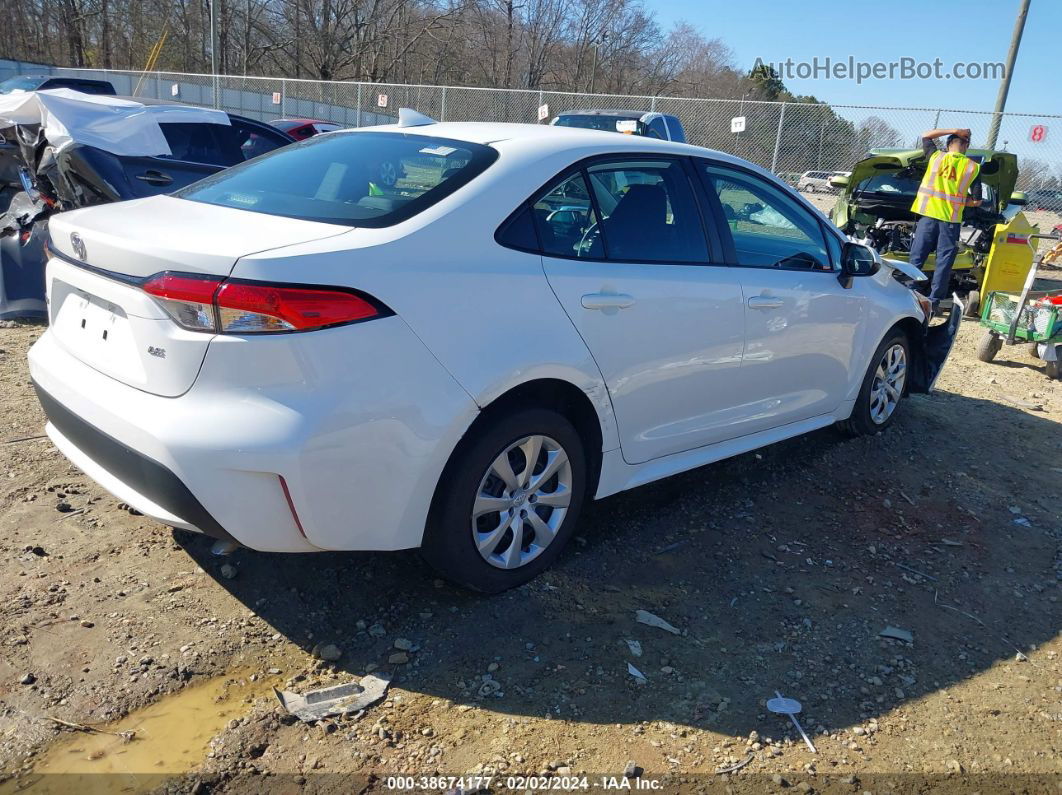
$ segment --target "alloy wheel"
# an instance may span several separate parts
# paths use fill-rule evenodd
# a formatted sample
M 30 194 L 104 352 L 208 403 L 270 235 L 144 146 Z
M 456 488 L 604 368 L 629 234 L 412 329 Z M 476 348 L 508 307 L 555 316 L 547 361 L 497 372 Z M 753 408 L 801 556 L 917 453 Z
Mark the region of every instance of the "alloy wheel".
M 877 425 L 883 425 L 894 412 L 903 394 L 906 380 L 906 351 L 902 344 L 897 343 L 888 348 L 877 366 L 870 392 L 870 418 Z
M 472 540 L 481 557 L 492 566 L 503 569 L 514 569 L 525 565 L 536 558 L 554 541 L 567 513 L 573 494 L 573 474 L 568 455 L 560 444 L 548 436 L 537 434 L 527 436 L 511 444 L 496 457 L 482 478 L 472 507 L 471 526 Z

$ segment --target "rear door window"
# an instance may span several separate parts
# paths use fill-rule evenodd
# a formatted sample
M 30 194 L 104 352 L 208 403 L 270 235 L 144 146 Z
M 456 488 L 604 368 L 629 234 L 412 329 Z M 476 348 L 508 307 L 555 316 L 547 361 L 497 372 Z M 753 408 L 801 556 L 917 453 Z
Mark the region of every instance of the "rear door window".
M 668 140 L 668 134 L 662 117 L 656 117 L 649 122 L 646 128 L 646 136 L 664 140 Z
M 665 116 L 664 118 L 672 141 L 679 142 L 685 142 L 685 135 L 681 124 L 678 119 L 672 116 Z
M 244 119 L 234 118 L 226 132 L 219 131 L 219 137 L 231 139 L 225 143 L 225 153 L 239 152 L 239 162 L 259 156 L 291 143 L 288 138 L 267 125 L 254 123 Z
M 213 165 L 225 167 L 235 165 L 244 159 L 230 130 L 224 125 L 183 122 L 160 122 L 160 127 L 172 153 L 166 158 L 180 161 Z
M 297 146 L 282 147 L 264 157 L 230 168 L 174 194 L 180 198 L 263 213 L 352 226 L 383 227 L 398 223 L 428 208 L 478 175 L 497 159 L 497 151 L 484 145 L 436 137 L 386 132 L 345 132 L 311 138 Z M 383 164 L 397 164 L 398 173 L 392 185 L 382 180 Z

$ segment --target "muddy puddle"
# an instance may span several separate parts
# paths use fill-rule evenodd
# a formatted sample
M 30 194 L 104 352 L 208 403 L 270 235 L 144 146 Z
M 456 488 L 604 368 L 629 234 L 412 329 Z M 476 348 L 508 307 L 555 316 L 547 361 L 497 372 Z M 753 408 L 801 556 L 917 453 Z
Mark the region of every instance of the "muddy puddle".
M 92 795 L 112 792 L 134 793 L 150 791 L 167 778 L 190 771 L 202 763 L 209 749 L 209 742 L 230 720 L 246 715 L 254 698 L 270 694 L 272 682 L 265 680 L 251 682 L 248 676 L 230 674 L 199 684 L 195 684 L 112 723 L 95 726 L 106 733 L 71 732 L 61 736 L 42 753 L 30 776 L 0 787 L 0 795 L 16 792 Z

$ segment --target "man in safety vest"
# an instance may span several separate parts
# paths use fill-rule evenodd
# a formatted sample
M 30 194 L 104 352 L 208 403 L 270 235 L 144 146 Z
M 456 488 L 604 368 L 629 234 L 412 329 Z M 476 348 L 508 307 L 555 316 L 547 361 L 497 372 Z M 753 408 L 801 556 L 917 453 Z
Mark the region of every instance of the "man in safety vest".
M 969 146 L 971 133 L 970 129 L 933 129 L 922 135 L 923 148 L 928 158 L 927 168 L 911 208 L 913 212 L 922 216 L 919 220 L 911 247 L 909 262 L 920 268 L 932 252 L 936 252 L 930 299 L 935 310 L 942 299 L 947 297 L 952 267 L 959 249 L 958 243 L 964 207 L 981 205 L 978 163 L 965 155 Z M 946 151 L 938 151 L 934 139 L 947 135 Z

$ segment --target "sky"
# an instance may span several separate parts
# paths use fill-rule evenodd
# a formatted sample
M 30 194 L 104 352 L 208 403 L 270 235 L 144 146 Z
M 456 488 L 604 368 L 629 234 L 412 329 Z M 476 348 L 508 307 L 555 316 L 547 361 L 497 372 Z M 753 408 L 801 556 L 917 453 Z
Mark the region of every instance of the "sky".
M 948 71 L 956 61 L 1005 62 L 1020 0 L 878 0 L 760 0 L 754 3 L 731 0 L 645 0 L 665 29 L 678 20 L 689 22 L 710 38 L 720 38 L 731 48 L 742 71 L 751 68 L 758 57 L 766 61 L 810 61 L 816 56 L 836 60 L 893 61 L 907 55 L 922 62 L 939 57 Z M 822 101 L 845 104 L 959 108 L 986 111 L 994 109 L 999 79 L 971 80 L 872 80 L 858 84 L 854 80 L 814 79 L 784 81 L 794 94 L 813 94 Z M 1062 90 L 1058 89 L 1062 64 L 1062 0 L 1032 0 L 1012 80 L 1006 110 L 1036 114 L 1062 114 Z

